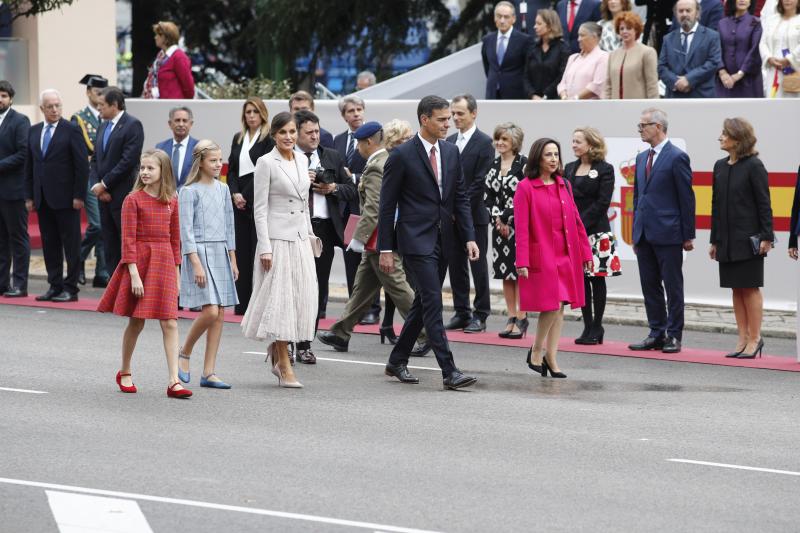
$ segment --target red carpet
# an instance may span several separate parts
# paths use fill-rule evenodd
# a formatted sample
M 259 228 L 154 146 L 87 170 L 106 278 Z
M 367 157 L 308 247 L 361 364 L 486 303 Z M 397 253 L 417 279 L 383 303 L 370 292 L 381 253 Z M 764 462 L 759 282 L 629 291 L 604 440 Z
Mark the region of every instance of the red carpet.
M 627 349 L 628 342 L 616 341 L 605 341 L 603 345 L 589 346 L 575 345 L 572 338 L 563 338 L 559 347 L 560 351 L 596 355 L 626 357 L 738 367 L 800 372 L 800 364 L 791 357 L 765 355 L 758 359 L 749 360 L 729 359 L 724 357 L 726 352 L 710 350 L 695 349 L 684 346 L 680 354 L 665 354 L 659 351 L 635 352 Z M 470 343 L 491 346 L 516 347 L 523 349 L 529 348 L 533 340 L 532 336 L 519 340 L 507 340 L 498 337 L 496 332 L 488 332 L 480 334 L 466 334 L 462 332 L 448 332 L 448 339 L 453 342 Z M 60 304 L 49 302 L 37 302 L 34 296 L 16 299 L 0 298 L 0 304 L 43 308 L 88 311 L 95 311 L 98 303 L 98 299 L 81 299 L 77 302 Z M 378 325 L 374 326 L 356 326 L 355 333 L 378 334 Z M 226 316 L 226 322 L 237 323 L 241 322 L 241 317 L 229 312 Z M 320 321 L 320 329 L 328 329 L 336 320 L 328 318 Z M 180 318 L 192 319 L 198 314 L 187 310 L 179 311 Z M 395 328 L 399 335 L 400 326 Z

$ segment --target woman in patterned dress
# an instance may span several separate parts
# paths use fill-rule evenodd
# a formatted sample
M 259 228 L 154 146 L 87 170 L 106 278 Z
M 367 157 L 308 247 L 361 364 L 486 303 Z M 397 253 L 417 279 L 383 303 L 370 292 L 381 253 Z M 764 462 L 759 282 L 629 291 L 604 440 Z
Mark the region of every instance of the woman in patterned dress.
M 168 397 L 189 398 L 193 393 L 181 385 L 178 378 L 178 332 L 177 328 L 178 300 L 178 269 L 181 263 L 179 218 L 174 178 L 170 159 L 164 151 L 156 150 L 142 153 L 139 174 L 129 195 L 125 198 L 122 208 L 122 257 L 98 305 L 98 311 L 130 317 L 123 336 L 122 353 L 122 365 L 116 376 L 116 381 L 121 391 L 127 393 L 137 393 L 131 377 L 131 360 L 136 343 L 147 319 L 156 319 L 160 321 L 169 374 Z
M 288 356 L 288 343 L 313 340 L 318 307 L 318 289 L 314 256 L 321 252 L 321 244 L 313 232 L 308 207 L 310 184 L 307 158 L 295 156 L 294 148 L 297 138 L 297 127 L 292 114 L 282 111 L 273 118 L 270 133 L 276 144 L 274 150 L 258 159 L 254 180 L 254 212 L 258 241 L 254 268 L 253 293 L 241 324 L 245 337 L 266 341 L 273 374 L 278 378 L 279 387 L 302 388 L 295 376 Z
M 180 304 L 187 308 L 201 307 L 202 311 L 193 322 L 179 355 L 179 378 L 186 383 L 190 382 L 189 362 L 195 343 L 207 332 L 204 366 L 200 381 L 201 387 L 229 389 L 230 385 L 220 380 L 215 374 L 215 364 L 224 322 L 224 307 L 235 306 L 238 302 L 235 282 L 238 276 L 235 248 L 233 209 L 228 186 L 218 180 L 223 160 L 220 147 L 212 141 L 202 140 L 195 145 L 192 156 L 192 167 L 179 196 L 181 239 L 183 258 L 180 281 Z
M 616 239 L 612 232 L 607 214 L 614 190 L 615 180 L 613 166 L 605 161 L 607 150 L 605 142 L 599 131 L 590 127 L 580 127 L 573 132 L 572 148 L 577 160 L 566 165 L 563 177 L 571 183 L 574 200 L 577 206 L 592 249 L 593 259 L 593 268 L 586 272 L 584 279 L 585 305 L 581 308 L 584 325 L 583 333 L 574 340 L 576 344 L 587 345 L 602 344 L 604 333 L 602 320 L 606 304 L 606 277 L 621 275 L 621 264 L 616 252 Z
M 503 279 L 503 291 L 507 307 L 508 322 L 505 329 L 499 333 L 499 337 L 518 339 L 527 333 L 528 321 L 525 313 L 519 310 L 519 294 L 515 266 L 515 250 L 513 208 L 513 200 L 518 182 L 524 175 L 524 169 L 527 159 L 520 153 L 524 137 L 524 133 L 520 127 L 512 123 L 502 123 L 495 128 L 493 136 L 495 146 L 498 156 L 487 174 L 485 182 L 485 203 L 493 223 L 492 236 L 492 266 L 494 279 Z

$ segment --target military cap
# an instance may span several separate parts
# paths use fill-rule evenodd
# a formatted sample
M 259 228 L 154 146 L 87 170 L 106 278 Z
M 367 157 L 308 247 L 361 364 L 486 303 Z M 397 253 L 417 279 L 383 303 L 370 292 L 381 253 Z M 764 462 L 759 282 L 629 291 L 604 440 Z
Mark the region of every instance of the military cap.
M 104 77 L 99 75 L 91 74 L 86 74 L 79 82 L 80 84 L 87 85 L 88 88 L 106 88 L 108 85 L 108 80 Z
M 358 140 L 361 140 L 369 138 L 376 134 L 376 133 L 382 129 L 382 126 L 379 122 L 371 121 L 366 123 L 361 126 L 353 133 L 353 137 Z

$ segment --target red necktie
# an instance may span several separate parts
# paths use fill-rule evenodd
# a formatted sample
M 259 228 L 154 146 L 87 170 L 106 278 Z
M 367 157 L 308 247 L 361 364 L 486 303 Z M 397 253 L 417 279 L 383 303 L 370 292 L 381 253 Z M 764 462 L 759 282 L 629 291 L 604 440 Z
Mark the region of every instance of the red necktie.
M 439 177 L 437 165 L 436 154 L 436 146 L 432 146 L 430 153 L 430 159 L 429 157 L 430 162 L 436 182 L 437 186 L 439 185 Z
M 574 25 L 576 4 L 574 0 L 569 1 L 569 7 L 568 22 L 567 24 L 568 28 L 568 32 L 571 33 Z
M 656 150 L 652 149 L 649 152 L 645 171 L 646 179 L 649 180 L 652 168 L 655 151 Z

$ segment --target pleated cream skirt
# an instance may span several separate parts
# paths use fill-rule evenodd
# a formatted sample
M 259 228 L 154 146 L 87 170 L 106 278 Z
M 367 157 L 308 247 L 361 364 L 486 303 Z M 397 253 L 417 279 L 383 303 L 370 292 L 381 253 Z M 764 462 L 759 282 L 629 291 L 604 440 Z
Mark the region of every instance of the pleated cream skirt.
M 296 342 L 313 340 L 318 306 L 318 289 L 314 257 L 309 240 L 301 241 L 272 240 L 272 268 L 265 272 L 257 255 L 254 262 L 252 295 L 241 324 L 244 335 L 248 338 L 264 340 L 270 345 L 276 341 Z

